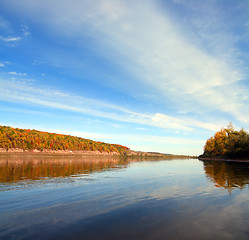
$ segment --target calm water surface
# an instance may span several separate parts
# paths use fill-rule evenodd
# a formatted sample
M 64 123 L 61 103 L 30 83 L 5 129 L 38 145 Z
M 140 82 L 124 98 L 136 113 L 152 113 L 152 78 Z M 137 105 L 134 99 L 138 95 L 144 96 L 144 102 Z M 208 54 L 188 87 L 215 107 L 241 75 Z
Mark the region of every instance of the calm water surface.
M 249 164 L 241 163 L 202 161 L 195 159 L 151 160 L 139 160 L 112 158 L 77 157 L 21 156 L 5 156 L 0 156 L 0 239 L 109 239 L 199 239 L 249 239 Z

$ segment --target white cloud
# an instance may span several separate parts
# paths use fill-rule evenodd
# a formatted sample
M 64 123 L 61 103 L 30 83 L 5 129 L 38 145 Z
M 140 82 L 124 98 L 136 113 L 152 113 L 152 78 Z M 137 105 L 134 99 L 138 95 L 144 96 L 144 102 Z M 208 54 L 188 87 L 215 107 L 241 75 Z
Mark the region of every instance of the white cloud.
M 190 127 L 184 126 L 183 122 L 181 120 L 165 115 L 166 114 L 157 113 L 151 118 L 154 123 L 158 126 L 164 127 L 166 126 L 170 129 L 175 129 L 187 131 L 191 131 L 192 129 Z
M 0 67 L 5 67 L 7 65 L 12 64 L 8 61 L 2 61 L 4 62 L 0 62 Z
M 222 124 L 215 123 L 217 124 L 211 123 L 201 122 L 197 120 L 190 118 L 185 117 L 183 118 L 177 118 L 166 115 L 161 113 L 157 113 L 151 117 L 152 121 L 156 124 L 155 125 L 170 129 L 174 129 L 184 131 L 191 131 L 195 128 L 205 129 L 213 131 L 215 131 L 219 130 L 222 126 Z
M 18 73 L 14 71 L 13 72 L 9 72 L 9 74 L 19 76 L 26 76 L 28 74 L 24 73 Z
M 27 25 L 22 24 L 21 27 L 22 27 L 21 30 L 24 36 L 27 37 L 30 35 L 29 28 Z
M 21 40 L 21 38 L 19 37 L 10 37 L 12 36 L 6 37 L 0 36 L 0 40 L 7 42 L 16 42 Z

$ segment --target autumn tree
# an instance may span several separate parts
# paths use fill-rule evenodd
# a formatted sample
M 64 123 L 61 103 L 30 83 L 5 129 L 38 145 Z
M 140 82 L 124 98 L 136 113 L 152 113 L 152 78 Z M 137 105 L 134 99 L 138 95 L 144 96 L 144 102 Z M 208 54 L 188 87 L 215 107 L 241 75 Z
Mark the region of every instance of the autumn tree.
M 232 124 L 229 124 L 227 128 L 221 129 L 220 131 L 216 132 L 214 136 L 207 140 L 207 141 L 204 147 L 204 152 L 203 156 L 210 156 L 210 157 L 214 156 L 218 157 L 235 158 L 249 158 L 249 135 L 243 128 L 239 131 L 234 130 Z

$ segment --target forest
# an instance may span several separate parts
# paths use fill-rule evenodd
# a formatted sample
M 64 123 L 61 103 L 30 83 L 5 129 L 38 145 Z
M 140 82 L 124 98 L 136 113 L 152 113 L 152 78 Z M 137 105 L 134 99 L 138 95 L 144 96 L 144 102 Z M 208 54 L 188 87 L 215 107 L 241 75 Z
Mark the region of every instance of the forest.
M 115 144 L 110 144 L 102 142 L 98 142 L 78 137 L 67 135 L 58 134 L 46 132 L 35 130 L 14 128 L 6 126 L 0 126 L 0 148 L 3 148 L 7 150 L 13 148 L 17 148 L 25 150 L 32 150 L 36 149 L 40 151 L 49 150 L 69 150 L 73 151 L 78 150 L 88 151 L 92 151 L 109 152 L 107 153 L 115 152 L 124 156 L 130 148 L 121 145 Z
M 215 133 L 215 135 L 207 140 L 205 145 L 204 148 L 204 153 L 199 157 L 215 157 L 220 158 L 241 159 L 249 159 L 249 135 L 243 128 L 239 131 L 237 131 L 233 128 L 232 124 L 229 124 L 228 126 Z

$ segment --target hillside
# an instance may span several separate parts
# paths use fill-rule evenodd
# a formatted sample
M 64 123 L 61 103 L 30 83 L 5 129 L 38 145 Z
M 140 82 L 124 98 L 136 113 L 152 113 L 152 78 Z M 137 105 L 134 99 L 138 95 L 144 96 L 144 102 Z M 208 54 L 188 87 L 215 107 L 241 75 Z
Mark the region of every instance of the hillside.
M 0 126 L 0 148 L 5 150 L 18 149 L 20 150 L 39 151 L 43 152 L 48 151 L 63 151 L 61 150 L 70 151 L 98 151 L 102 153 L 106 153 L 115 154 L 125 155 L 129 152 L 129 148 L 121 145 L 115 144 L 110 144 L 102 142 L 98 142 L 78 137 L 67 135 L 44 132 L 35 130 L 14 128 L 6 126 Z
M 0 126 L 0 153 L 11 152 L 33 152 L 52 153 L 71 154 L 100 155 L 119 155 L 145 157 L 161 157 L 169 159 L 176 158 L 193 158 L 193 156 L 183 155 L 179 155 L 167 154 L 156 152 L 147 152 L 130 150 L 128 147 L 117 144 L 112 144 L 85 139 L 84 138 L 67 135 L 52 133 L 35 130 L 14 128 L 7 126 Z
M 234 130 L 233 126 L 231 124 L 226 128 L 220 130 L 220 131 L 216 132 L 214 136 L 208 139 L 204 147 L 204 153 L 199 157 L 210 158 L 217 158 L 240 159 L 249 159 L 249 135 L 246 131 L 242 129 L 239 131 Z

